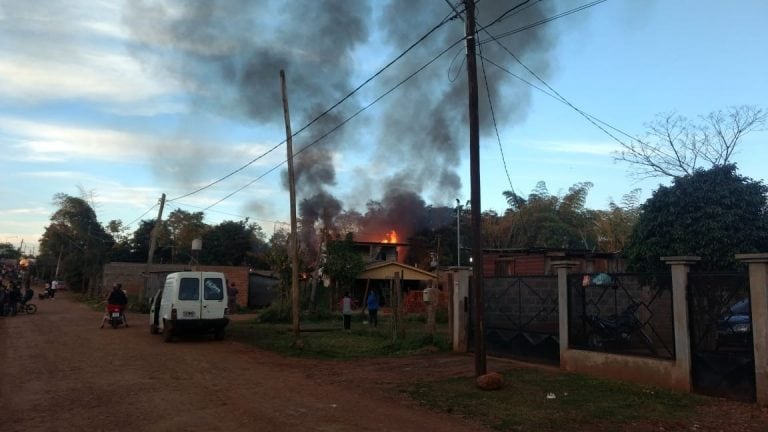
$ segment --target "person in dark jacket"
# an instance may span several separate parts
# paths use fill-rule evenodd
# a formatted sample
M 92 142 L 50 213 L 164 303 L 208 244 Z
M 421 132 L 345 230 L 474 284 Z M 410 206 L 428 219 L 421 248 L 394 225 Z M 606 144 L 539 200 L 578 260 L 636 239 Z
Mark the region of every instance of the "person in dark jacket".
M 110 305 L 115 305 L 120 307 L 120 309 L 125 327 L 128 327 L 125 311 L 128 302 L 126 294 L 122 289 L 122 285 L 118 283 L 113 285 L 113 288 L 108 297 L 107 302 L 107 309 L 104 316 L 101 326 L 103 329 L 104 324 L 109 321 L 110 317 L 109 318 L 108 307 Z
M 367 301 L 367 305 L 369 316 L 369 322 L 376 328 L 378 323 L 377 315 L 379 307 L 379 300 L 377 295 L 375 291 L 371 290 L 368 296 Z

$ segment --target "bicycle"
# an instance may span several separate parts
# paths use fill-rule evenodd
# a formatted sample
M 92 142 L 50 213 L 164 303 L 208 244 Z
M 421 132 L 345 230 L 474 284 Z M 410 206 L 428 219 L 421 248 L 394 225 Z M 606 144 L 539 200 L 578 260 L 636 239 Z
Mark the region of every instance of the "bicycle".
M 32 314 L 36 313 L 37 309 L 36 305 L 28 302 L 28 303 L 23 304 L 19 304 L 17 309 L 17 313 L 21 313 Z

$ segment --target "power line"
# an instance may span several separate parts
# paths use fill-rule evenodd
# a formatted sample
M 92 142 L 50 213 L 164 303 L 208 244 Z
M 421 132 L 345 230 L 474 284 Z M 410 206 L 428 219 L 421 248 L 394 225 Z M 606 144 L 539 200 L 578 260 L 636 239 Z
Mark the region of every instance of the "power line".
M 553 99 L 561 103 L 566 104 L 562 99 L 543 88 L 510 71 L 487 57 L 482 56 L 481 59 L 496 67 L 504 72 Z M 634 141 L 639 141 L 638 138 L 614 126 L 587 112 L 582 110 L 583 113 L 597 122 Z
M 393 59 L 337 102 L 332 105 L 301 128 L 291 135 L 295 137 L 325 116 L 331 111 L 347 100 L 370 82 L 381 74 L 442 26 L 454 19 L 456 15 L 449 14 L 439 23 L 413 43 L 404 51 Z M 168 200 L 170 202 L 188 197 L 207 189 L 241 171 L 267 155 L 282 145 L 287 140 L 284 140 L 239 168 L 222 177 L 191 192 Z
M 215 210 L 209 210 L 212 212 L 237 217 L 241 219 L 247 219 L 256 221 L 273 223 L 282 224 L 288 224 L 287 222 L 276 220 L 271 220 L 258 218 L 237 214 Z M 197 206 L 191 204 L 179 202 L 178 201 L 174 203 L 176 204 L 185 207 L 200 209 L 205 211 L 205 207 Z
M 507 178 L 511 189 L 514 190 L 514 186 L 513 186 L 507 165 L 502 144 L 501 141 L 496 119 L 491 95 L 486 72 L 485 61 L 482 52 L 482 46 L 478 45 L 479 52 L 479 56 L 481 60 L 481 68 L 483 75 L 484 82 L 493 124 L 504 169 Z
M 521 61 L 514 53 L 499 41 L 499 37 L 492 34 L 483 28 L 483 29 L 490 37 L 494 41 L 505 51 L 519 64 L 527 71 L 551 91 L 561 102 L 566 104 L 577 112 L 596 127 L 602 131 L 621 145 L 627 148 L 627 144 L 596 122 L 593 116 L 589 115 L 574 105 L 552 87 L 542 78 Z M 587 9 L 608 0 L 597 0 L 592 2 L 540 21 L 533 24 L 538 25 Z M 508 35 L 530 28 L 535 25 L 527 25 L 511 32 L 504 33 L 501 35 Z M 603 125 L 607 123 L 600 121 Z M 609 126 L 615 130 L 619 129 Z M 621 132 L 625 135 L 630 136 L 623 132 Z
M 368 104 L 360 109 L 324 134 L 294 153 L 294 158 L 305 150 L 321 141 L 326 137 L 340 128 L 399 87 L 432 64 L 443 55 L 461 42 L 465 41 L 466 37 L 462 37 L 443 50 L 430 60 L 398 83 Z M 259 176 L 205 208 L 204 211 L 213 207 L 260 180 L 287 162 L 287 160 L 284 160 Z M 483 30 L 497 23 L 512 11 L 527 3 L 527 0 L 515 6 L 506 11 L 498 18 L 480 29 Z M 444 24 L 454 17 L 443 19 L 440 25 Z M 459 16 L 460 12 L 453 16 L 455 17 Z
M 133 220 L 129 223 L 125 225 L 126 228 L 131 226 L 134 223 L 138 221 L 142 218 L 148 213 L 157 207 L 160 204 L 155 204 L 147 210 L 140 216 Z
M 544 24 L 583 10 L 604 2 L 609 0 L 597 0 L 578 7 L 535 22 L 522 27 L 499 34 L 478 42 L 479 44 L 483 44 L 496 41 L 499 39 L 507 37 Z
M 425 69 L 433 63 L 444 54 L 455 46 L 464 41 L 464 38 L 461 38 L 442 51 L 429 61 L 368 104 L 364 106 L 312 142 L 303 147 L 293 155 L 294 158 L 312 146 L 316 144 L 343 126 L 347 123 L 391 93 L 406 82 Z M 246 188 L 264 177 L 274 171 L 287 162 L 287 160 L 284 160 L 256 178 L 207 207 L 206 210 L 220 203 Z

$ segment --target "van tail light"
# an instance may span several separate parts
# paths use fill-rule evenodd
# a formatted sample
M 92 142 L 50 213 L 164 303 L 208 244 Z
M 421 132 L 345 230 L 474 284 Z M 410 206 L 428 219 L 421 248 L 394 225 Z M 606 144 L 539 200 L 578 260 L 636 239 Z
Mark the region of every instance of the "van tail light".
M 174 307 L 171 311 L 171 319 L 173 320 L 177 320 L 177 309 L 175 308 Z

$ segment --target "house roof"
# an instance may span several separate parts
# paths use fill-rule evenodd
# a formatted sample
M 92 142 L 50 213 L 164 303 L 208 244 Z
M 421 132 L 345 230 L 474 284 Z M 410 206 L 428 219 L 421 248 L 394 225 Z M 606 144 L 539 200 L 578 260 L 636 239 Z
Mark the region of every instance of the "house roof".
M 436 279 L 436 274 L 421 269 L 393 261 L 386 261 L 382 262 L 375 262 L 367 264 L 365 270 L 358 274 L 357 279 L 393 279 L 395 272 L 401 272 L 403 280 L 422 280 L 427 281 Z

